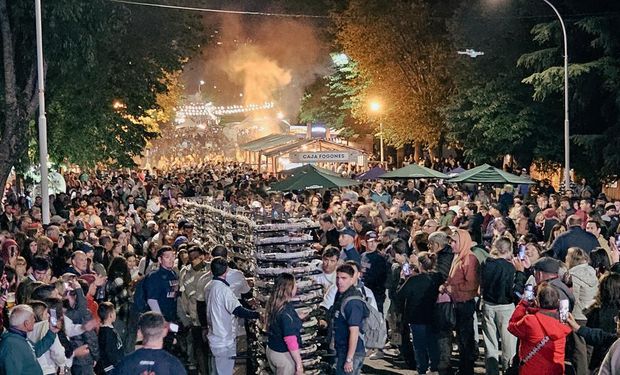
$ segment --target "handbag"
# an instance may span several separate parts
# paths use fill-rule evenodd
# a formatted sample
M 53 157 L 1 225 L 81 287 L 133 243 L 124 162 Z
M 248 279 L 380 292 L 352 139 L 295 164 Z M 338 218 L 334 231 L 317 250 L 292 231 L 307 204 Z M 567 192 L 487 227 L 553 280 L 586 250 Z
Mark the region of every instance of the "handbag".
M 435 306 L 435 318 L 436 328 L 440 331 L 449 331 L 453 330 L 456 325 L 456 314 L 454 308 L 454 304 L 450 297 L 447 293 L 439 294 Z

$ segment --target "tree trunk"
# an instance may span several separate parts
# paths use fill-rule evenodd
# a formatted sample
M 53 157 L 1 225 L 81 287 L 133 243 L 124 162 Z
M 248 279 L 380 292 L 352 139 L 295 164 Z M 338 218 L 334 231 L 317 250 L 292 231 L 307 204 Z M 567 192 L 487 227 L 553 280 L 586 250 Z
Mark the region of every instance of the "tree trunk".
M 417 164 L 419 162 L 422 157 L 422 145 L 420 141 L 416 141 L 414 144 L 414 160 Z
M 0 162 L 0 186 L 2 186 L 2 196 L 4 196 L 7 181 L 13 166 L 12 163 Z
M 28 143 L 27 134 L 27 120 L 31 118 L 37 106 L 37 99 L 34 82 L 36 77 L 34 64 L 30 67 L 28 77 L 24 80 L 25 86 L 19 88 L 15 65 L 18 60 L 15 54 L 14 42 L 6 0 L 0 0 L 0 37 L 2 41 L 2 60 L 4 75 L 4 123 L 2 128 L 0 144 L 0 187 L 4 190 L 5 185 L 12 168 L 20 156 L 26 151 Z

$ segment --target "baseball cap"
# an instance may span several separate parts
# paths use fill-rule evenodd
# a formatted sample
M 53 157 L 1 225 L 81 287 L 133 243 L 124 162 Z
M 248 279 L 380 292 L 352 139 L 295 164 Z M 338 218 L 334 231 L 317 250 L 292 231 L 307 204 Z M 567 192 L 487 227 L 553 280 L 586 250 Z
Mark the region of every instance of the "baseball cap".
M 179 248 L 180 245 L 188 242 L 188 238 L 184 236 L 180 236 L 178 237 L 177 237 L 172 246 L 175 250 Z
M 366 241 L 376 241 L 378 238 L 378 234 L 374 231 L 367 231 L 365 237 Z
M 340 235 L 348 235 L 352 237 L 355 237 L 357 233 L 356 234 L 355 230 L 350 227 L 344 227 L 343 229 L 339 231 Z

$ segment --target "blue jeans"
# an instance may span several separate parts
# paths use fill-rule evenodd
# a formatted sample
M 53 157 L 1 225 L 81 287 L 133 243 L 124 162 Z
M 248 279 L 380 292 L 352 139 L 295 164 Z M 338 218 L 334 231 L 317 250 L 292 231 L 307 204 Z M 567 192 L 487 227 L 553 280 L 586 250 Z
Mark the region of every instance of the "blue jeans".
M 341 353 L 337 351 L 337 356 L 335 374 L 338 375 L 360 375 L 363 364 L 365 357 L 365 353 L 355 353 L 353 360 L 353 372 L 344 372 L 344 365 L 346 361 L 346 351 Z
M 410 324 L 411 334 L 412 332 L 414 350 L 418 374 L 425 374 L 429 368 L 429 362 L 430 362 L 430 371 L 437 371 L 439 362 L 440 353 L 437 333 L 433 331 L 432 327 L 429 325 L 415 324 Z

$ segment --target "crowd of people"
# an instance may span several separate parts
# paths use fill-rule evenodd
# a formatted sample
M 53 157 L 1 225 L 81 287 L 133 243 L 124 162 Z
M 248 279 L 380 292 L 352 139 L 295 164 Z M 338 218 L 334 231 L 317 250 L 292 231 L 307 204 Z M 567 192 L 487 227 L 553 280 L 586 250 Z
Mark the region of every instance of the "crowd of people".
M 507 185 L 500 189 L 423 180 L 365 182 L 356 187 L 315 191 L 271 192 L 268 188 L 279 176 L 257 172 L 247 165 L 219 162 L 168 171 L 107 171 L 66 175 L 67 192 L 51 197 L 51 221 L 43 226 L 40 197 L 20 196 L 11 188 L 6 189 L 0 223 L 1 306 L 0 374 L 234 374 L 245 370 L 243 354 L 248 352 L 246 329 L 254 319 L 266 333 L 268 364 L 274 374 L 304 374 L 301 328 L 310 315 L 320 318 L 319 334 L 324 335 L 323 360 L 331 364 L 335 374 L 361 374 L 364 361 L 396 356 L 420 374 L 473 374 L 475 362 L 483 357 L 488 374 L 620 374 L 620 273 L 618 233 L 620 203 L 579 184 L 559 194 L 546 181 L 532 187 Z M 263 309 L 255 298 L 253 280 L 235 267 L 230 248 L 198 236 L 182 208 L 183 198 L 204 197 L 210 204 L 236 212 L 269 212 L 274 219 L 310 218 L 319 223 L 312 248 L 316 253 L 314 280 L 324 288 L 320 311 L 299 311 L 293 299 L 299 286 L 293 274 L 279 274 Z M 456 356 L 458 365 L 453 370 L 451 359 Z M 388 337 L 378 345 L 384 331 Z

